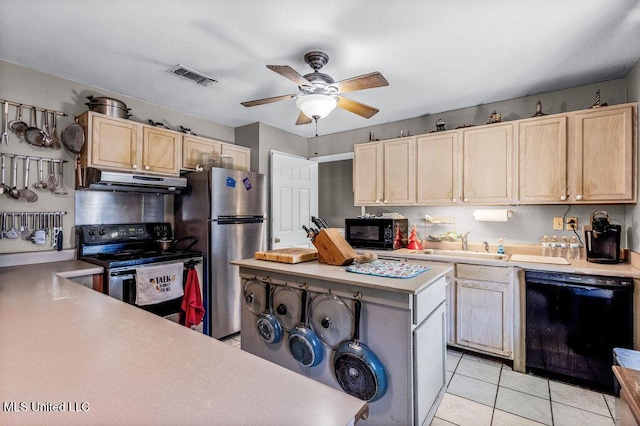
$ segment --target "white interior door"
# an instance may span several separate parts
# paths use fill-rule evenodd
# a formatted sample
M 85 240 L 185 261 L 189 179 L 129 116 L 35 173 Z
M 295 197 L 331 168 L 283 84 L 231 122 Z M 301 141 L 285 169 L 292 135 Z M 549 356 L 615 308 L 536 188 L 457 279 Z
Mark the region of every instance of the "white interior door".
M 317 163 L 301 157 L 275 151 L 270 151 L 271 208 L 270 221 L 270 248 L 274 249 L 289 247 L 310 247 L 311 243 L 302 227 L 303 225 L 311 227 L 310 216 L 318 216 L 318 167 Z

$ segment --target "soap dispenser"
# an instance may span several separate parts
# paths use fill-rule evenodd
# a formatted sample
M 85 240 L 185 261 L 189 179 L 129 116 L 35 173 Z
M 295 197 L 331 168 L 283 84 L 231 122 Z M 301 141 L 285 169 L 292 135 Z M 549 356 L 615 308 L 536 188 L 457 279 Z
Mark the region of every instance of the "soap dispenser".
M 505 238 L 501 238 L 500 237 L 498 246 L 497 251 L 498 254 L 505 254 L 504 249 L 504 242 Z

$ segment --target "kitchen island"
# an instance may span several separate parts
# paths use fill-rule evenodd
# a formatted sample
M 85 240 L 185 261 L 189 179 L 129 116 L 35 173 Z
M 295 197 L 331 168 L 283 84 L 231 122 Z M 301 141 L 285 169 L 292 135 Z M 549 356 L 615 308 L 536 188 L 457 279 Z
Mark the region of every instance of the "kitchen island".
M 326 330 L 315 329 L 316 334 L 340 334 L 346 342 L 352 339 L 353 318 L 348 315 L 348 321 L 337 321 L 340 306 L 353 309 L 356 298 L 362 302 L 362 315 L 360 325 L 360 341 L 376 354 L 386 371 L 388 386 L 381 398 L 369 402 L 369 416 L 363 425 L 429 424 L 445 391 L 446 375 L 445 368 L 446 346 L 446 306 L 445 301 L 446 277 L 453 270 L 449 265 L 423 264 L 430 268 L 412 278 L 390 278 L 347 272 L 345 268 L 312 261 L 293 265 L 254 259 L 231 262 L 240 267 L 245 303 L 242 312 L 242 349 L 337 389 L 341 389 L 333 364 L 336 345 L 322 344 L 322 362 L 315 366 L 306 367 L 292 357 L 287 342 L 287 320 L 289 316 L 298 322 L 300 317 L 299 296 L 302 290 L 308 290 L 310 299 L 310 323 L 318 314 L 327 322 L 322 325 Z M 283 318 L 284 337 L 279 342 L 269 343 L 260 335 L 256 325 L 258 317 L 253 307 L 264 290 L 256 283 L 269 285 L 273 293 L 276 317 Z M 282 305 L 277 299 L 281 292 L 295 295 L 286 297 Z M 324 314 L 316 300 L 327 301 L 322 307 L 333 314 Z M 260 300 L 259 306 L 266 310 L 264 298 Z M 331 298 L 336 298 L 334 306 L 329 308 Z
M 366 415 L 368 406 L 365 402 L 308 379 L 211 338 L 68 280 L 63 275 L 71 277 L 97 273 L 96 266 L 76 261 L 0 268 L 0 398 L 2 405 L 0 424 L 190 424 L 223 425 L 246 424 L 275 425 L 348 425 Z

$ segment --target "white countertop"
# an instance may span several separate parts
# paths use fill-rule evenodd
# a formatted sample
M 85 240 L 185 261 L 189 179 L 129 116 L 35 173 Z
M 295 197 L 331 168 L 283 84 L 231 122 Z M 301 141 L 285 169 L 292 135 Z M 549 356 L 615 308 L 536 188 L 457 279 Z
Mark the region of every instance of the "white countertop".
M 211 338 L 65 279 L 60 275 L 77 276 L 93 274 L 96 266 L 77 261 L 0 268 L 0 402 L 25 402 L 27 409 L 22 412 L 0 412 L 0 424 L 181 424 L 346 425 L 368 406 L 365 402 Z M 48 411 L 31 411 L 32 403 L 52 408 Z M 50 411 L 62 404 L 66 411 Z
M 452 270 L 451 266 L 434 263 L 428 265 L 430 269 L 412 278 L 390 278 L 347 272 L 344 266 L 337 266 L 324 264 L 317 261 L 312 261 L 295 264 L 290 264 L 254 259 L 242 259 L 244 260 L 229 262 L 240 267 L 310 278 L 319 279 L 367 288 L 411 294 L 417 293 L 441 276 L 446 274 Z

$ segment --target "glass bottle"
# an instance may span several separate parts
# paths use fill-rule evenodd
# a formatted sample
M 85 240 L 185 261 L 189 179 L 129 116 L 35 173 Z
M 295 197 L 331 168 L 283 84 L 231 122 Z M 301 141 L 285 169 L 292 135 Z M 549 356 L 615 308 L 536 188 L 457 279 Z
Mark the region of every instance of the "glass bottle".
M 544 235 L 541 242 L 542 250 L 542 256 L 550 256 L 550 249 L 549 251 L 550 242 L 549 237 L 545 235 L 545 237 Z
M 576 236 L 572 236 L 569 241 L 569 258 L 576 259 L 580 259 L 580 252 L 579 241 L 577 237 Z
M 558 253 L 559 245 L 559 241 L 557 236 L 552 236 L 550 240 L 549 252 L 551 257 L 555 257 L 559 255 Z
M 558 257 L 568 258 L 569 254 L 569 241 L 567 237 L 566 236 L 562 236 L 560 240 L 559 246 L 560 246 Z

